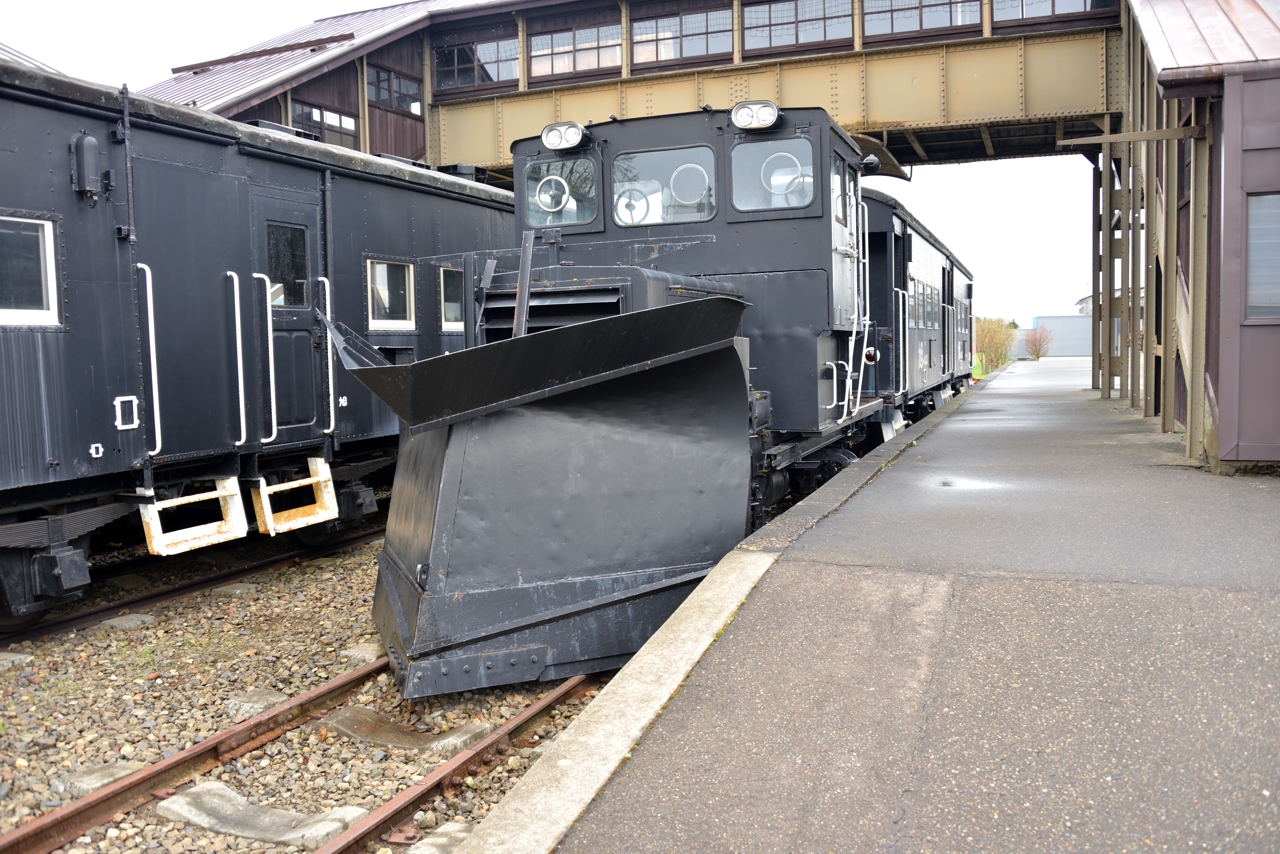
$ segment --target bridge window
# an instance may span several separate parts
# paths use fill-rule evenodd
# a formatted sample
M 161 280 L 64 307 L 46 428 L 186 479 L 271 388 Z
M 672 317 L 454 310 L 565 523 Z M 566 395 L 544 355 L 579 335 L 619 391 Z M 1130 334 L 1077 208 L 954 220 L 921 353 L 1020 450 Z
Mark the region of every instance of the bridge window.
M 749 51 L 783 48 L 799 44 L 849 39 L 853 38 L 852 0 L 783 0 L 785 1 L 743 6 L 744 49 Z
M 367 263 L 367 275 L 370 330 L 411 330 L 415 329 L 414 310 L 413 267 L 409 264 L 369 259 Z
M 622 226 L 654 225 L 667 223 L 705 221 L 715 215 L 714 154 L 710 148 L 699 146 L 689 148 L 622 154 L 613 159 L 612 173 L 614 198 L 613 213 L 615 222 Z
M 1245 316 L 1249 319 L 1280 318 L 1280 194 L 1249 195 L 1247 206 L 1247 260 L 1246 273 L 1247 311 Z
M 741 211 L 755 211 L 806 207 L 813 201 L 813 152 L 811 143 L 803 138 L 741 143 L 732 150 L 733 206 Z
M 962 0 L 958 2 L 932 2 L 928 0 L 866 0 L 864 8 L 864 36 L 885 35 L 939 28 L 972 25 L 981 25 L 981 4 L 975 0 Z M 999 3 L 1008 0 L 994 0 Z M 1023 0 L 1011 0 L 1018 3 Z M 1032 3 L 1037 0 L 1025 0 Z
M 632 25 L 633 63 L 640 64 L 669 61 L 710 55 L 729 54 L 733 51 L 733 25 L 731 8 L 706 12 L 686 13 L 678 16 L 636 21 Z
M 42 326 L 59 324 L 58 317 L 53 223 L 49 221 L 0 217 L 0 325 L 17 326 Z
M 534 77 L 569 74 L 575 72 L 621 67 L 621 25 L 608 25 L 530 36 L 530 75 Z
M 1116 9 L 1116 0 L 992 0 L 992 16 L 994 21 L 1000 21 L 1024 19 L 1111 9 Z
M 539 227 L 580 224 L 594 221 L 598 206 L 595 162 L 587 157 L 529 164 L 525 170 L 526 219 L 530 226 Z
M 292 104 L 292 126 L 315 134 L 324 142 L 356 150 L 360 149 L 358 119 L 334 111 L 314 106 L 295 100 Z
M 505 39 L 438 48 L 434 51 L 435 69 L 435 89 L 440 90 L 475 87 L 497 82 L 517 80 L 519 75 L 519 39 Z

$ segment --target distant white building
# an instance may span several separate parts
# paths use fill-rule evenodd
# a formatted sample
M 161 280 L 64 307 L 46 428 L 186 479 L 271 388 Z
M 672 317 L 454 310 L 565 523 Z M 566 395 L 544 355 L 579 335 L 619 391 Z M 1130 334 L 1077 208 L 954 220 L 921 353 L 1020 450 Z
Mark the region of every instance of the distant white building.
M 1079 315 L 1092 315 L 1092 296 L 1085 296 L 1085 297 L 1077 301 L 1076 304 Z
M 1092 348 L 1092 335 L 1091 330 L 1092 316 L 1091 311 L 1087 314 L 1043 316 L 1033 318 L 1033 328 L 1047 328 L 1052 331 L 1053 337 L 1046 354 L 1047 357 L 1089 356 Z M 1025 329 L 1018 329 L 1014 343 L 1010 349 L 1010 358 L 1019 359 L 1031 358 L 1025 347 L 1025 336 L 1031 330 Z

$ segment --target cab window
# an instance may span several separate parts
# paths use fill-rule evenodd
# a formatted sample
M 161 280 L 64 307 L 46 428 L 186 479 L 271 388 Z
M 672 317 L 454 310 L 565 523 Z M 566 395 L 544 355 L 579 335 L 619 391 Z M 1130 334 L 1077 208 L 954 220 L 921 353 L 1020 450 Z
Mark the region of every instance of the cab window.
M 686 148 L 621 154 L 612 163 L 613 215 L 615 223 L 625 227 L 671 223 L 704 221 L 712 218 L 716 211 L 714 154 L 709 147 L 698 146 Z
M 54 223 L 50 221 L 0 217 L 0 325 L 27 326 L 55 325 L 59 324 L 55 264 Z
M 798 138 L 741 143 L 733 149 L 731 157 L 733 206 L 740 211 L 762 211 L 806 207 L 812 202 L 814 195 L 813 147 L 808 139 Z
M 596 218 L 598 206 L 598 194 L 595 163 L 590 157 L 530 163 L 525 169 L 526 220 L 531 227 L 542 227 L 588 223 Z

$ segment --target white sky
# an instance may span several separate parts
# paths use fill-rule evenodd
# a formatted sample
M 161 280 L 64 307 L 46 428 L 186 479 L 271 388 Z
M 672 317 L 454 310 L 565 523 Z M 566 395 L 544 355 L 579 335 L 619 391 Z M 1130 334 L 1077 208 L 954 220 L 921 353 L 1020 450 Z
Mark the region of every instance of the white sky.
M 916 167 L 911 183 L 887 178 L 871 179 L 867 184 L 896 196 L 962 260 L 975 277 L 975 314 L 1016 319 L 1022 326 L 1030 326 L 1034 315 L 1075 314 L 1075 302 L 1090 292 L 1091 166 L 1080 154 L 985 163 Z M 85 0 L 63 0 L 54 4 L 6 2 L 0 22 L 0 41 L 70 75 L 105 84 L 127 83 L 135 91 L 168 77 L 172 67 L 231 54 L 319 18 L 387 4 L 378 0 L 309 0 L 305 3 L 270 0 L 225 0 L 204 4 L 136 0 L 120 6 Z

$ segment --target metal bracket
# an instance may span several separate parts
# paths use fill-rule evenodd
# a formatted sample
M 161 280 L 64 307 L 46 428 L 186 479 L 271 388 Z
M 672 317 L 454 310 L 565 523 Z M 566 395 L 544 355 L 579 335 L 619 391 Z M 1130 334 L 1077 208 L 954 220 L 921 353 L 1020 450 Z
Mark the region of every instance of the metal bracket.
M 137 429 L 140 425 L 139 404 L 139 399 L 133 395 L 116 397 L 113 402 L 115 413 L 115 426 L 118 431 L 131 430 Z M 131 421 L 126 424 L 122 407 L 126 403 L 131 404 Z

